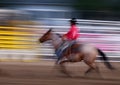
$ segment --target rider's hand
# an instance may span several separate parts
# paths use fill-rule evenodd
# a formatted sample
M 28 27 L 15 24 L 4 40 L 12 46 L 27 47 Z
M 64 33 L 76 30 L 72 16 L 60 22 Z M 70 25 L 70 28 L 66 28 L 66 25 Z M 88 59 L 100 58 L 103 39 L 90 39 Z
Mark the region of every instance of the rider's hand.
M 64 34 L 62 37 L 63 42 L 64 41 L 68 39 L 67 38 Z

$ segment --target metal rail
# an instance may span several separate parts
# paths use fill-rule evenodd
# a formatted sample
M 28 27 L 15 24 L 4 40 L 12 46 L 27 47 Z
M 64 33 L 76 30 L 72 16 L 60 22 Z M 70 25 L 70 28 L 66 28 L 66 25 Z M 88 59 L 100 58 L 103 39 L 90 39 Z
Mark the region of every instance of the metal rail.
M 78 39 L 83 42 L 91 43 L 100 48 L 108 55 L 108 57 L 120 58 L 120 26 L 120 22 L 114 21 L 109 21 L 91 20 L 84 20 L 78 19 L 79 23 L 78 27 L 80 28 L 81 37 Z M 24 31 L 26 29 L 29 31 L 32 30 L 32 34 L 25 34 L 26 37 L 26 35 L 31 37 L 32 35 L 32 39 L 27 39 L 29 40 L 33 40 L 28 42 L 34 42 L 34 44 L 33 45 L 29 44 L 31 46 L 35 48 L 33 49 L 2 49 L 0 50 L 0 54 L 3 55 L 13 55 L 11 56 L 20 55 L 24 56 L 23 55 L 28 57 L 30 54 L 33 58 L 40 55 L 41 56 L 55 56 L 53 47 L 52 47 L 50 43 L 40 44 L 38 42 L 38 38 L 42 36 L 49 28 L 53 28 L 53 30 L 57 33 L 63 34 L 68 31 L 69 27 L 68 25 L 58 26 L 51 26 L 43 25 L 39 26 L 26 26 L 27 28 L 23 28 Z M 63 20 L 67 22 L 70 19 L 56 19 L 59 20 Z M 22 39 L 20 37 L 19 39 L 23 40 L 26 38 Z M 6 27 L 0 27 L 1 28 L 8 28 Z M 19 34 L 20 35 L 24 36 L 24 34 Z M 4 39 L 4 37 L 0 37 L 2 39 Z M 18 28 L 22 30 L 22 28 Z M 16 35 L 18 35 L 18 34 L 17 32 Z M 6 33 L 9 34 L 9 32 Z M 8 37 L 8 38 L 12 39 L 9 37 Z M 10 28 L 12 27 L 7 27 Z M 19 38 L 14 38 L 17 39 Z

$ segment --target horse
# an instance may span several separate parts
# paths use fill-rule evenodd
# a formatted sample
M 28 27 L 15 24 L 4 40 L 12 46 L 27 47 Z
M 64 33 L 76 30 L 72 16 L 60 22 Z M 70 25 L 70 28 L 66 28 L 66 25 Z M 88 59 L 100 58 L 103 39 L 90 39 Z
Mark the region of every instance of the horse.
M 110 63 L 108 60 L 108 57 L 106 57 L 105 53 L 101 50 L 100 49 L 93 46 L 89 44 L 82 44 L 78 42 L 74 43 L 70 46 L 66 47 L 66 48 L 63 52 L 62 50 L 62 55 L 61 59 L 57 59 L 57 62 L 59 62 L 59 63 L 55 63 L 60 66 L 61 70 L 61 72 L 65 73 L 66 75 L 70 76 L 66 69 L 64 64 L 67 62 L 76 62 L 85 61 L 83 62 L 89 66 L 87 67 L 89 67 L 85 73 L 85 75 L 92 71 L 93 70 L 94 70 L 98 73 L 99 73 L 99 69 L 95 62 L 96 59 L 98 55 L 103 56 L 99 58 L 101 58 L 101 59 L 105 61 L 106 62 L 104 62 L 107 68 L 113 70 L 114 68 Z M 62 35 L 56 33 L 51 29 L 50 29 L 44 34 L 43 35 L 43 36 L 39 38 L 39 42 L 42 43 L 46 42 L 47 41 L 51 40 L 51 42 L 55 50 L 56 51 L 61 45 L 63 41 L 62 39 Z

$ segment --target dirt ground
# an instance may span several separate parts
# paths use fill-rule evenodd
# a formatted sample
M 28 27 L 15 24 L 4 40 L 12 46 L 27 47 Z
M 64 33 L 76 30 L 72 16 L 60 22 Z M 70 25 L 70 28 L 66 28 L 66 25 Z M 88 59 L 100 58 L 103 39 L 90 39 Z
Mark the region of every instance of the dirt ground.
M 84 74 L 85 70 L 87 70 L 88 67 L 82 62 L 78 63 L 66 64 L 67 68 L 67 69 L 71 74 L 72 77 L 68 77 L 63 74 L 60 73 L 59 70 L 54 68 L 54 61 L 42 61 L 38 62 L 28 62 L 30 63 L 22 62 L 0 62 L 0 69 L 1 67 L 0 76 L 0 85 L 120 85 L 120 63 L 112 63 L 112 65 L 117 69 L 113 71 L 112 71 L 106 68 L 103 63 L 98 63 L 99 65 L 101 74 L 99 75 L 94 72 L 94 71 L 89 74 L 90 75 L 85 76 Z

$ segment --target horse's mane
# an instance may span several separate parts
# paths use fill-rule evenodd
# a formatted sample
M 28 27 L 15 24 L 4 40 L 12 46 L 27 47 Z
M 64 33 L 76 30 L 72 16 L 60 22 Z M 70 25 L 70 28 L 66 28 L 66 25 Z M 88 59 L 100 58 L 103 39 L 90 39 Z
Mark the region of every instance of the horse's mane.
M 55 34 L 58 35 L 61 39 L 62 37 L 62 35 L 58 33 Z
M 51 31 L 59 37 L 62 38 L 62 35 L 58 33 L 56 33 L 52 30 L 54 29 L 52 28 L 48 31 Z

